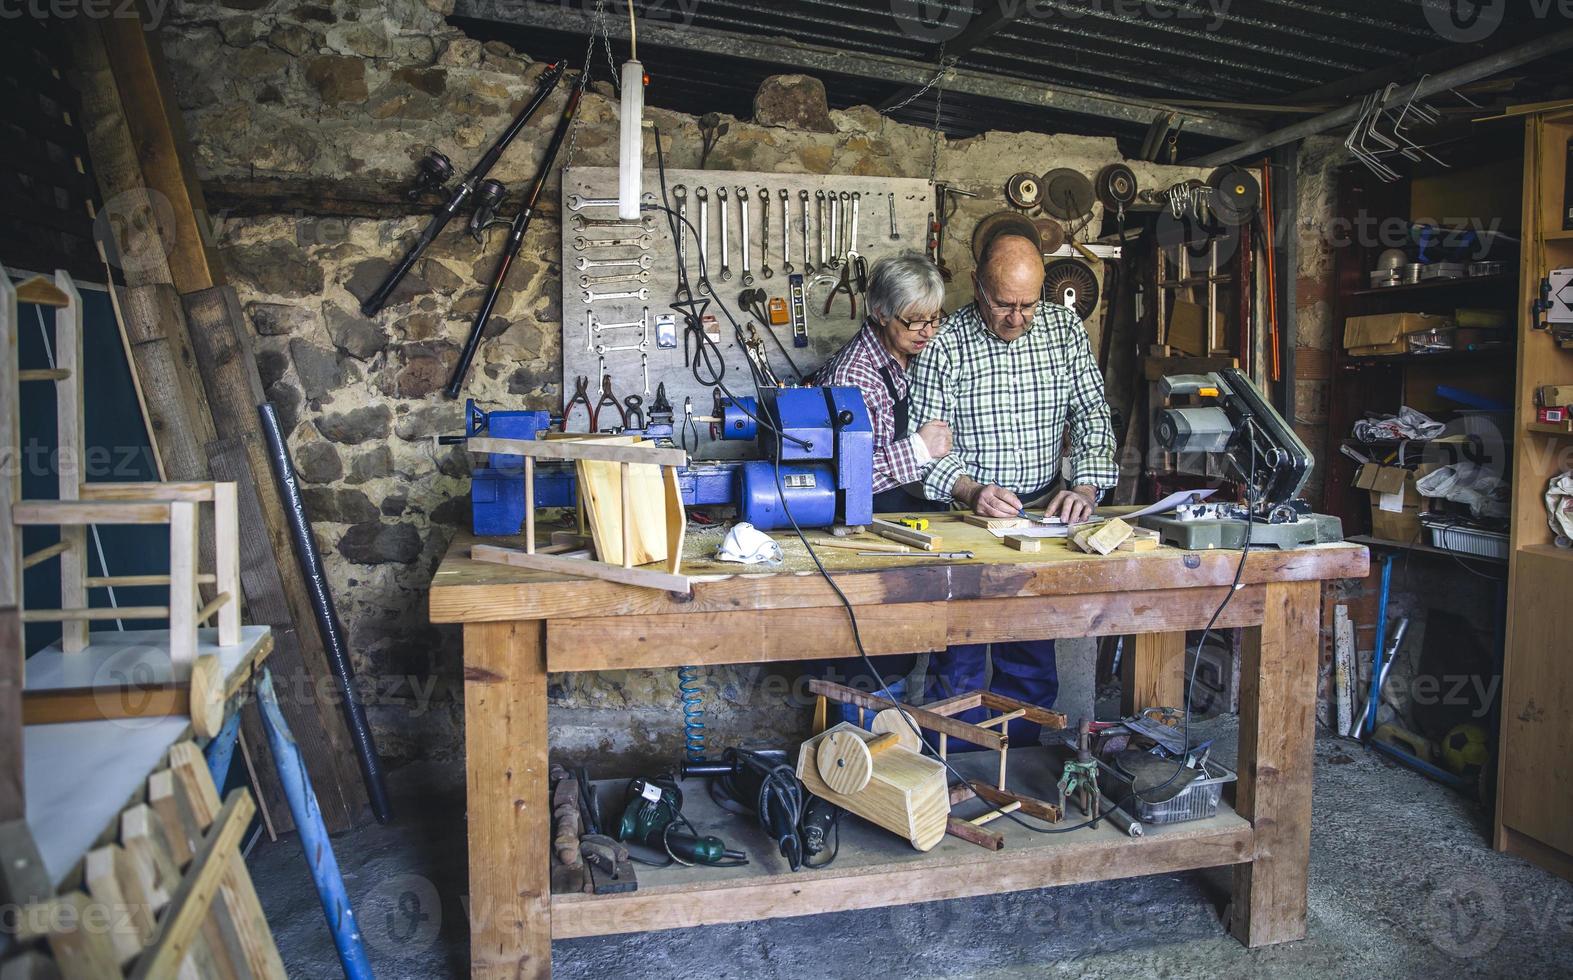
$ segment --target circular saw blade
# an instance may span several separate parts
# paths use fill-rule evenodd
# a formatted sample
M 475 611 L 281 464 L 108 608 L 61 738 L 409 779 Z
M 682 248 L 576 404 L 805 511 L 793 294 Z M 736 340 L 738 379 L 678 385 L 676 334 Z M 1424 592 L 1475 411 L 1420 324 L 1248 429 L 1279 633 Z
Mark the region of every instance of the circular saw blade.
M 1097 309 L 1100 296 L 1100 287 L 1097 275 L 1085 262 L 1074 258 L 1062 258 L 1046 264 L 1043 291 L 1044 300 L 1062 306 L 1070 306 L 1084 320 L 1090 317 Z

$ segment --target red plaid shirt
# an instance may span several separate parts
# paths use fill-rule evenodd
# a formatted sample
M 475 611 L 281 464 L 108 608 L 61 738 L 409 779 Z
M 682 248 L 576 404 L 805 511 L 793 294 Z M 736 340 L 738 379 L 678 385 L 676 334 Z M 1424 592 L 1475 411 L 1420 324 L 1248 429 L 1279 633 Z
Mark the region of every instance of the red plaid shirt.
M 864 325 L 847 344 L 820 368 L 817 377 L 820 385 L 855 387 L 862 392 L 874 427 L 873 490 L 876 494 L 898 486 L 921 481 L 926 464 L 919 464 L 909 437 L 897 440 L 895 434 L 895 402 L 879 370 L 886 367 L 898 397 L 906 397 L 909 385 L 906 371 L 885 348 L 877 336 L 873 322 L 865 319 Z

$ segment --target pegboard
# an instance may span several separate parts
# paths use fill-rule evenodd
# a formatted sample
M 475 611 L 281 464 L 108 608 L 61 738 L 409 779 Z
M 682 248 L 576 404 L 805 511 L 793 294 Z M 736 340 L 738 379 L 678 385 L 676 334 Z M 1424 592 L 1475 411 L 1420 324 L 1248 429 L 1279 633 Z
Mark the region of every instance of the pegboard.
M 577 376 L 589 376 L 591 404 L 599 400 L 601 373 L 610 374 L 617 400 L 639 394 L 647 410 L 659 383 L 664 382 L 680 426 L 685 398 L 693 398 L 694 415 L 711 415 L 712 389 L 698 383 L 684 361 L 683 317 L 670 307 L 676 296 L 678 257 L 664 212 L 644 212 L 648 227 L 586 223 L 616 220 L 616 206 L 585 206 L 583 202 L 616 198 L 616 168 L 581 167 L 565 170 L 562 181 L 563 333 L 563 400 L 573 397 Z M 736 302 L 744 288 L 764 289 L 769 297 L 788 298 L 788 280 L 782 255 L 781 190 L 787 190 L 792 266 L 803 272 L 800 191 L 809 193 L 810 261 L 819 269 L 817 192 L 860 195 L 856 249 L 868 263 L 908 249 L 922 252 L 934 197 L 933 184 L 923 179 L 671 169 L 665 173 L 669 200 L 680 185 L 687 190 L 687 221 L 708 234 L 708 266 L 715 293 L 708 311 L 717 317 L 726 370 L 723 382 L 735 395 L 754 395 L 746 357 L 714 299 L 724 302 L 745 329 L 752 318 Z M 822 311 L 832 285 L 807 283 L 807 348 L 793 347 L 791 324 L 775 327 L 756 321 L 770 365 L 781 380 L 793 384 L 797 376 L 777 345 L 762 334 L 773 330 L 802 374 L 807 377 L 846 343 L 862 324 L 865 303 L 859 295 L 856 319 L 850 317 L 846 295 L 837 295 L 828 316 Z M 708 425 L 700 424 L 698 458 L 736 458 L 752 454 L 752 443 L 710 442 Z M 636 274 L 647 271 L 649 280 L 589 284 L 597 293 L 648 290 L 647 295 L 587 302 L 585 279 Z M 749 247 L 753 286 L 744 285 L 739 187 L 749 190 Z M 721 281 L 721 210 L 717 190 L 726 187 L 730 281 Z M 579 258 L 636 261 L 648 256 L 648 270 L 628 265 L 579 269 Z M 697 244 L 689 232 L 686 259 L 689 278 L 698 294 L 699 264 Z M 648 245 L 578 248 L 579 240 L 628 240 L 648 236 Z M 675 330 L 674 347 L 661 347 L 657 321 L 669 313 Z M 762 253 L 761 188 L 769 191 L 769 244 Z M 661 202 L 658 173 L 647 168 L 643 185 L 649 201 Z M 594 347 L 630 347 L 645 339 L 649 396 L 639 350 L 623 349 L 597 354 Z M 702 186 L 708 195 L 708 229 L 701 227 L 697 191 Z M 894 200 L 898 239 L 891 239 L 890 201 Z M 599 420 L 604 429 L 614 414 L 609 407 Z M 598 329 L 598 324 L 648 324 Z M 762 276 L 767 263 L 774 275 Z

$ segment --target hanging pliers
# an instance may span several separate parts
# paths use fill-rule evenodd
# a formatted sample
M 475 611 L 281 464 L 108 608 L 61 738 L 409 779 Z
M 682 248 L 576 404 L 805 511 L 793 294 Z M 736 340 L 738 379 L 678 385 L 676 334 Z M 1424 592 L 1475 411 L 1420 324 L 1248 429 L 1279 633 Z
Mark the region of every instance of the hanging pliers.
M 600 431 L 598 419 L 600 409 L 609 405 L 618 412 L 620 419 L 620 428 L 626 429 L 628 420 L 626 411 L 613 392 L 611 379 L 609 373 L 603 376 L 600 400 L 596 403 L 591 413 L 591 433 Z
M 595 411 L 588 398 L 589 376 L 576 376 L 576 384 L 574 394 L 564 406 L 560 428 L 564 432 L 568 432 L 569 420 L 575 405 L 583 405 L 590 418 L 590 431 L 594 432 L 594 425 Z
M 679 431 L 681 448 L 688 452 L 696 451 L 699 444 L 698 432 L 693 411 L 691 397 L 685 397 L 684 406 L 684 417 L 682 425 Z M 693 445 L 688 444 L 692 435 Z

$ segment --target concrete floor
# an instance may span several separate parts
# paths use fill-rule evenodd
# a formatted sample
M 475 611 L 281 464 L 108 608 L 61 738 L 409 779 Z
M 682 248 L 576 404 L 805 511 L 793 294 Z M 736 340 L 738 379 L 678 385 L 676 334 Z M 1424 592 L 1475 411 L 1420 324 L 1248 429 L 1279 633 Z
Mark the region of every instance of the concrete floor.
M 1228 896 L 1228 869 L 820 916 L 557 942 L 553 947 L 555 975 L 565 977 L 833 978 L 1074 976 L 1083 978 L 1269 976 L 1275 979 L 1337 977 L 1573 977 L 1573 885 L 1489 848 L 1487 818 L 1475 804 L 1358 746 L 1324 735 L 1317 739 L 1308 939 L 1301 942 L 1249 951 L 1229 937 L 1218 916 Z M 461 774 L 412 768 L 394 774 L 400 809 L 395 825 L 354 830 L 334 841 L 377 975 L 382 979 L 466 976 L 468 961 L 464 905 L 466 857 Z M 325 979 L 339 975 L 335 953 L 294 836 L 258 844 L 249 861 L 290 975 Z M 1215 756 L 1231 763 L 1236 749 L 1233 717 L 1198 724 L 1198 732 L 1218 737 Z

